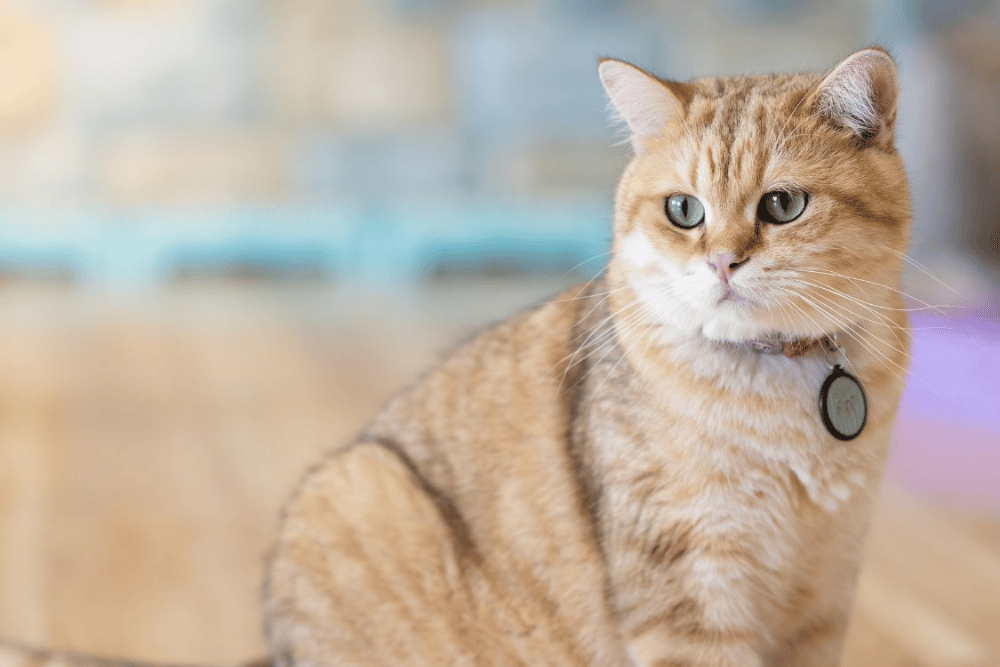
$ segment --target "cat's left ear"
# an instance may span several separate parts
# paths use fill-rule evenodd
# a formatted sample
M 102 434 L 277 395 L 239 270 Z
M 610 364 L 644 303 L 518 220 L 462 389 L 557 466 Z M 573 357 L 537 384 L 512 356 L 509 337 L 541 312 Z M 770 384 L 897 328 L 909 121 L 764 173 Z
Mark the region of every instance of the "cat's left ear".
M 851 131 L 863 145 L 891 146 L 897 111 L 898 85 L 896 65 L 891 56 L 881 48 L 874 47 L 854 53 L 839 64 L 824 78 L 814 93 L 814 101 L 820 113 L 839 126 Z
M 629 63 L 612 59 L 601 59 L 598 70 L 602 84 L 617 112 L 629 127 L 631 144 L 637 153 L 645 152 L 649 139 L 662 135 L 667 124 L 680 115 L 683 108 L 678 85 L 663 81 Z

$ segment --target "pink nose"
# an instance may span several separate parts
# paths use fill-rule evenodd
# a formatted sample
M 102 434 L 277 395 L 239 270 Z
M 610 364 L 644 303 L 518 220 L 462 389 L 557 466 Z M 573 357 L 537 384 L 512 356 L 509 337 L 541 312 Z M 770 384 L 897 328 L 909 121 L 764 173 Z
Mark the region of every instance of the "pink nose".
M 710 266 L 724 283 L 727 283 L 738 268 L 746 263 L 749 258 L 737 259 L 733 252 L 722 252 L 709 255 L 707 261 Z

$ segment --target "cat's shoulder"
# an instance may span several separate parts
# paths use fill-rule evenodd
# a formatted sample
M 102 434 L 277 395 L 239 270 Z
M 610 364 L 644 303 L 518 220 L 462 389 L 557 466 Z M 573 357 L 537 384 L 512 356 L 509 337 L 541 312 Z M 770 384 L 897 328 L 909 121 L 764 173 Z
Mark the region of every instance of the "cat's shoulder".
M 569 288 L 538 304 L 525 309 L 468 337 L 457 345 L 407 387 L 397 393 L 377 415 L 369 429 L 377 432 L 411 433 L 417 430 L 438 430 L 451 428 L 460 423 L 473 424 L 486 428 L 503 415 L 521 414 L 520 418 L 528 422 L 536 419 L 534 413 L 563 403 L 567 392 L 576 385 L 573 373 L 581 338 L 579 326 L 593 306 L 591 302 L 593 295 L 601 292 L 600 278 Z
M 598 278 L 574 285 L 545 300 L 527 307 L 499 321 L 477 330 L 452 345 L 440 358 L 437 364 L 433 365 L 412 384 L 411 388 L 426 384 L 431 378 L 451 376 L 457 373 L 463 375 L 476 368 L 491 368 L 513 370 L 517 367 L 532 373 L 532 364 L 556 363 L 576 345 L 581 323 L 593 309 L 595 296 L 603 292 L 603 278 Z

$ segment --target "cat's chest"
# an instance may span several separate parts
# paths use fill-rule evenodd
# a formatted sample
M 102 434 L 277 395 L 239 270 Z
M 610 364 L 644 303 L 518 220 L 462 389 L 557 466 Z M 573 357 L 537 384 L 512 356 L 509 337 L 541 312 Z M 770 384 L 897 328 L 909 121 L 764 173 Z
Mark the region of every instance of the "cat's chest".
M 833 521 L 858 491 L 870 483 L 862 450 L 865 437 L 852 444 L 835 439 L 826 429 L 819 414 L 819 392 L 831 368 L 823 359 L 792 360 L 730 356 L 701 361 L 701 368 L 682 367 L 660 385 L 617 377 L 616 391 L 597 396 L 590 422 L 594 454 L 611 532 L 635 542 L 626 532 L 642 536 L 650 553 L 660 549 L 673 532 L 708 541 L 739 541 L 744 546 L 752 544 L 769 559 L 765 567 L 779 567 L 781 541 L 794 550 L 818 521 Z
M 744 600 L 732 609 L 752 609 L 756 600 L 777 600 L 809 578 L 802 570 L 803 561 L 817 564 L 816 558 L 804 559 L 820 537 L 830 537 L 830 527 L 848 525 L 843 519 L 873 480 L 857 445 L 846 444 L 829 435 L 818 414 L 818 393 L 830 366 L 810 361 L 806 368 L 779 363 L 734 369 L 725 382 L 699 382 L 679 373 L 668 389 L 652 390 L 648 384 L 621 385 L 620 395 L 600 397 L 591 416 L 594 456 L 600 482 L 602 535 L 621 609 L 635 609 L 636 617 L 687 590 L 702 589 L 705 606 L 717 599 Z
M 728 352 L 710 355 L 678 355 L 665 373 L 650 378 L 623 368 L 600 369 L 606 372 L 595 392 L 589 427 L 606 462 L 626 466 L 634 459 L 654 460 L 666 468 L 684 465 L 696 458 L 708 472 L 727 474 L 744 468 L 748 461 L 795 470 L 807 475 L 806 467 L 835 462 L 846 451 L 825 427 L 820 411 L 820 397 L 824 383 L 832 371 L 832 365 L 823 358 L 794 360 L 778 357 Z

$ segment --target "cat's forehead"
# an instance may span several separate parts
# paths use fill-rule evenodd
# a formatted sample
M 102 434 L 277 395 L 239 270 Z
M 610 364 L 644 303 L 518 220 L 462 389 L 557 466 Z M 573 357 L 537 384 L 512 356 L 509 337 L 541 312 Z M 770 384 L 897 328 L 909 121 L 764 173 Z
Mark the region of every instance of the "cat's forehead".
M 704 133 L 731 134 L 752 119 L 757 132 L 767 132 L 781 126 L 796 109 L 805 96 L 820 80 L 821 74 L 787 74 L 695 79 L 683 85 L 686 96 L 684 107 L 685 124 L 689 130 L 698 130 Z
M 677 131 L 669 141 L 670 148 L 664 155 L 669 165 L 662 177 L 671 182 L 661 184 L 667 189 L 684 188 L 703 197 L 720 213 L 733 214 L 759 199 L 760 189 L 800 174 L 801 160 L 792 160 L 792 156 L 804 153 L 811 156 L 809 162 L 822 155 L 808 147 L 802 152 L 799 144 L 812 144 L 815 139 L 795 140 L 804 128 L 799 119 L 791 120 L 821 76 L 804 74 L 702 79 L 684 84 L 684 109 Z M 802 109 L 804 117 L 810 115 L 806 109 Z

